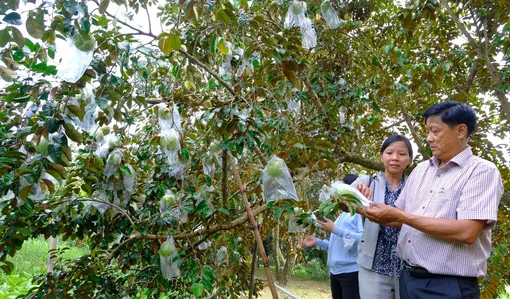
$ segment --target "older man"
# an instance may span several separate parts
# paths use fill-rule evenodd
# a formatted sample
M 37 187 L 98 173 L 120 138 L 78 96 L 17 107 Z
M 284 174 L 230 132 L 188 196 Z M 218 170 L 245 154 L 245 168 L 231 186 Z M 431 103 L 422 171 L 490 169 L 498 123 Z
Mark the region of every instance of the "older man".
M 397 248 L 398 255 L 403 259 L 405 270 L 400 278 L 400 294 L 402 298 L 420 299 L 433 298 L 480 298 L 477 277 L 486 275 L 487 261 L 491 251 L 491 231 L 497 219 L 498 206 L 503 193 L 503 186 L 500 173 L 493 163 L 473 155 L 467 140 L 476 127 L 476 115 L 473 109 L 465 104 L 452 101 L 446 101 L 433 106 L 423 114 L 428 132 L 427 142 L 430 146 L 433 156 L 430 160 L 420 163 L 412 172 L 399 198 L 395 204 L 396 208 L 375 202 L 366 212 L 370 220 L 386 225 L 401 227 Z M 368 186 L 359 186 L 360 190 L 365 193 Z

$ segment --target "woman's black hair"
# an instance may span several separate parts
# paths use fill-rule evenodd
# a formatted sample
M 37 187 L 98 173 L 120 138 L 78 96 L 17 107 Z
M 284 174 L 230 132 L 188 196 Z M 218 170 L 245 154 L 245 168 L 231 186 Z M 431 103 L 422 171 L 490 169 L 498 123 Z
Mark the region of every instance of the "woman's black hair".
M 408 153 L 411 161 L 413 157 L 413 151 L 412 146 L 408 138 L 402 135 L 396 134 L 394 134 L 387 138 L 383 143 L 380 149 L 380 154 L 381 154 L 385 151 L 387 147 L 396 142 L 400 141 L 404 142 L 408 149 Z

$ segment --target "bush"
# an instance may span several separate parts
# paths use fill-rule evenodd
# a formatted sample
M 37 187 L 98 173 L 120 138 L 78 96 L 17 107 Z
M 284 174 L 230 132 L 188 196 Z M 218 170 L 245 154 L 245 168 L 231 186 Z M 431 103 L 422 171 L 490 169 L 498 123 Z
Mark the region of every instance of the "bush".
M 312 274 L 312 273 L 311 269 L 304 264 L 296 264 L 293 268 L 291 272 L 291 274 L 296 275 L 311 276 Z
M 324 281 L 329 280 L 330 273 L 329 268 L 326 264 L 319 259 L 316 258 L 309 261 L 309 264 L 311 272 L 311 277 L 314 279 Z

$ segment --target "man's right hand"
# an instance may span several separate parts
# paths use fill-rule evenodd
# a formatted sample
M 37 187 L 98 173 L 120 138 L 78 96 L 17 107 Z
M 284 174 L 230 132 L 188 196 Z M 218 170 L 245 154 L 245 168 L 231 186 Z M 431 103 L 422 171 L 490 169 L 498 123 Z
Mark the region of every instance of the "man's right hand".
M 312 247 L 316 245 L 316 238 L 313 236 L 308 236 L 306 237 L 300 241 L 300 246 L 303 247 Z

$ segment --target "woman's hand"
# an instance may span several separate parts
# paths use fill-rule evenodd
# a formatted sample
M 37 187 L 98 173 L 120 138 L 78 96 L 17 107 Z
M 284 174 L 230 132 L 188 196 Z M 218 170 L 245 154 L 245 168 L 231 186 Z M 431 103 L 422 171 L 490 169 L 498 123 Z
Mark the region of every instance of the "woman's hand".
M 333 221 L 323 216 L 324 222 L 317 220 L 315 221 L 319 224 L 319 228 L 329 233 L 332 233 L 335 227 L 335 225 Z
M 316 245 L 316 238 L 313 236 L 308 236 L 306 237 L 300 241 L 300 246 L 303 247 L 312 247 Z
M 369 200 L 372 200 L 373 190 L 368 187 L 368 185 L 364 184 L 357 184 L 356 188 Z

